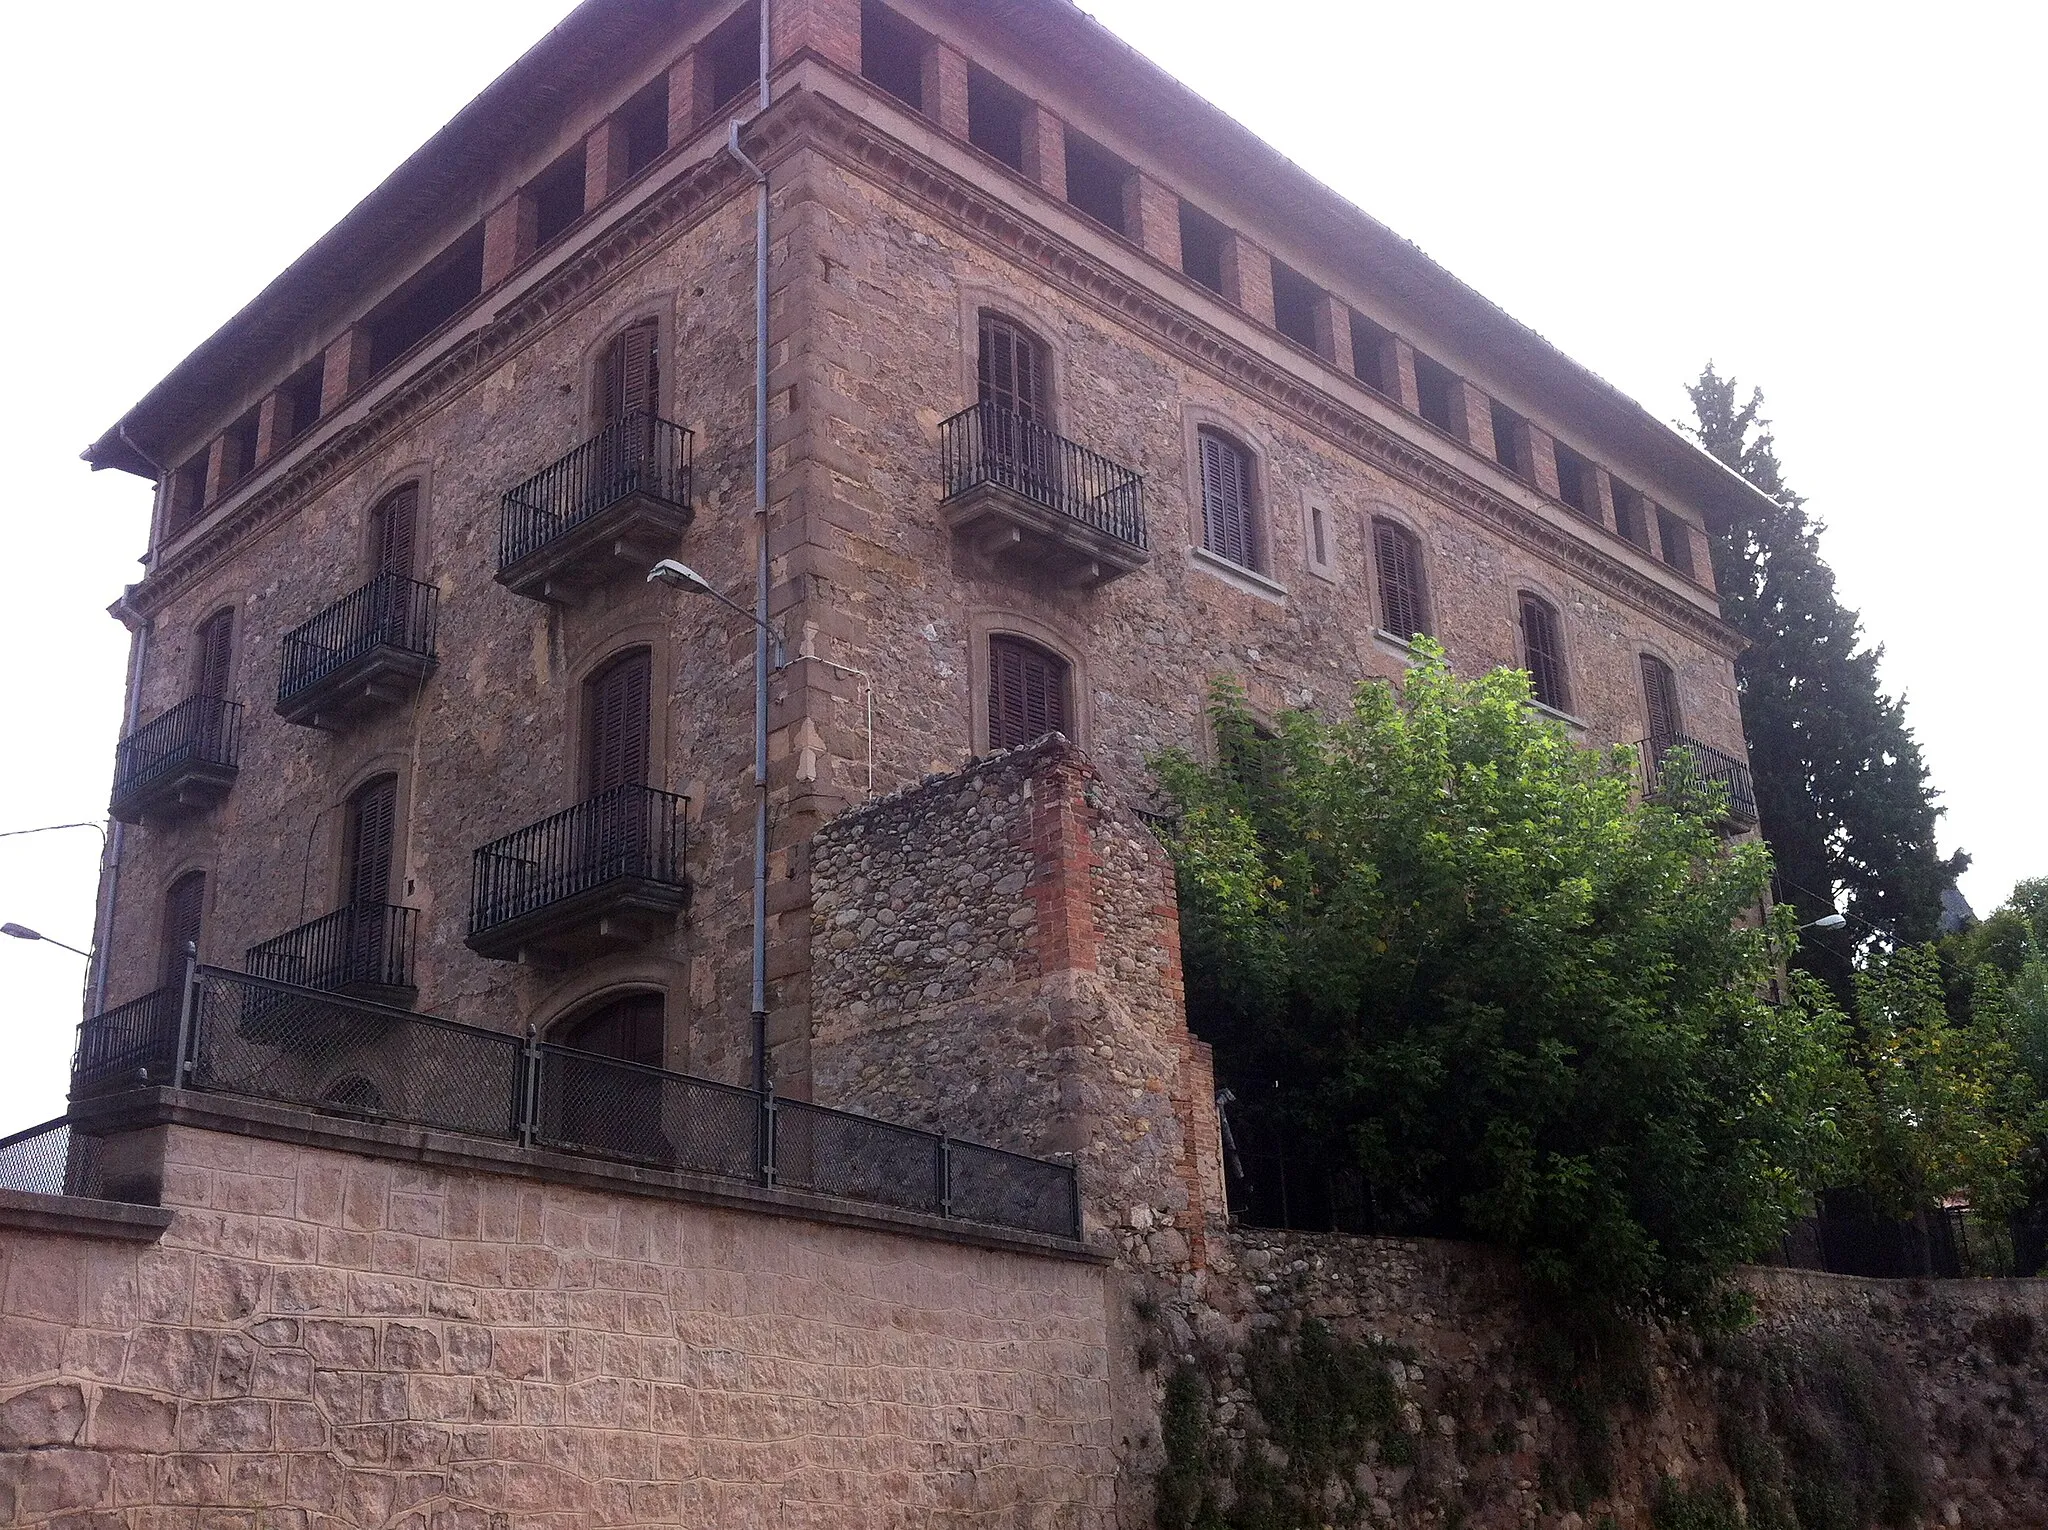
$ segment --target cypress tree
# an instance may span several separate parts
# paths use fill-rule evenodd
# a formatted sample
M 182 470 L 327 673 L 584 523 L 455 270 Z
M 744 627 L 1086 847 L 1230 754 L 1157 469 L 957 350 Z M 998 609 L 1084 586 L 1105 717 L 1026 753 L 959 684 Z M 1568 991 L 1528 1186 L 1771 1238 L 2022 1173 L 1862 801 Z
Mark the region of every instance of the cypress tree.
M 1891 944 L 1927 941 L 1938 933 L 1942 893 L 1969 864 L 1966 853 L 1940 856 L 1935 829 L 1941 813 L 1920 748 L 1906 720 L 1904 700 L 1883 693 L 1877 672 L 1884 648 L 1865 644 L 1860 615 L 1841 603 L 1818 540 L 1824 525 L 1808 517 L 1803 498 L 1786 484 L 1759 388 L 1741 403 L 1736 379 L 1721 377 L 1710 363 L 1689 389 L 1699 444 L 1772 501 L 1729 520 L 1713 533 L 1713 555 L 1724 617 L 1750 644 L 1735 663 L 1763 834 L 1777 865 L 1779 895 L 1808 923 L 1832 911 L 1838 895 L 1855 923 L 1841 933 L 1808 932 L 1800 963 L 1844 994 L 1852 955 L 1872 926 Z

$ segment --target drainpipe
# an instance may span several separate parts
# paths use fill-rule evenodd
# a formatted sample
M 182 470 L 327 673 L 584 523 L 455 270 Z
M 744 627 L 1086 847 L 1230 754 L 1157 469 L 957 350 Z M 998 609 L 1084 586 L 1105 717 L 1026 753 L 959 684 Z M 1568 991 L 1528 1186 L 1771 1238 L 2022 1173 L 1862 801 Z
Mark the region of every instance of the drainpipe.
M 126 825 L 116 821 L 103 848 L 102 889 L 96 914 L 87 1017 L 105 1012 L 111 939 L 122 861 Z M 142 676 L 153 622 L 144 617 L 131 630 L 131 647 L 123 736 L 134 732 L 139 716 Z M 145 453 L 127 432 L 125 421 L 116 425 L 119 436 L 156 474 L 148 545 L 144 562 L 153 567 L 158 530 L 164 511 L 163 499 L 169 479 L 168 471 Z M 135 616 L 124 595 L 121 606 Z
M 768 1090 L 766 971 L 766 904 L 769 790 L 768 767 L 770 564 L 768 525 L 769 237 L 770 191 L 767 173 L 741 150 L 740 137 L 743 123 L 736 119 L 730 123 L 727 149 L 756 182 L 756 346 L 754 474 L 757 545 L 755 700 L 755 762 L 756 815 L 752 907 L 753 936 L 751 989 L 754 1089 L 765 1097 Z M 770 106 L 770 0 L 759 0 L 759 76 L 757 116 Z

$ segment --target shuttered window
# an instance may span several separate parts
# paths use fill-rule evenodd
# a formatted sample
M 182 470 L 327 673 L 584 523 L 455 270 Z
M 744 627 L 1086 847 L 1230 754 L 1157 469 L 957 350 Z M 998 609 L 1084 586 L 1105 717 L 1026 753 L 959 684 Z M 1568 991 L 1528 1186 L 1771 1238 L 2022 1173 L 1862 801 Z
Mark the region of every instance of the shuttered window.
M 1198 435 L 1204 524 L 1204 545 L 1208 551 L 1246 568 L 1260 569 L 1260 554 L 1253 511 L 1250 456 L 1244 449 L 1220 434 L 1203 429 Z
M 647 784 L 650 763 L 651 653 L 640 648 L 613 659 L 586 682 L 585 766 L 587 790 L 590 795 L 618 786 Z
M 214 613 L 201 624 L 196 634 L 193 673 L 193 695 L 221 699 L 227 696 L 232 649 L 233 610 L 225 609 Z
M 161 981 L 166 987 L 183 982 L 186 947 L 198 945 L 201 935 L 205 896 L 205 875 L 195 871 L 178 878 L 165 894 L 161 931 Z
M 372 575 L 392 575 L 409 580 L 415 577 L 419 500 L 419 486 L 415 483 L 403 486 L 384 497 L 372 511 Z
M 1675 676 L 1670 667 L 1658 658 L 1645 654 L 1640 657 L 1650 741 L 1655 751 L 1659 753 L 1682 734 Z
M 1043 422 L 1046 411 L 1042 356 L 1036 339 L 1017 325 L 994 314 L 982 313 L 980 323 L 978 375 L 979 401 L 992 403 L 1028 421 Z
M 1520 621 L 1525 668 L 1530 673 L 1535 699 L 1541 704 L 1561 712 L 1570 710 L 1559 619 L 1555 610 L 1547 603 L 1534 595 L 1524 594 L 1520 602 Z
M 1068 733 L 1068 666 L 1057 657 L 1036 646 L 1014 638 L 992 637 L 989 642 L 989 748 L 991 752 L 1027 744 L 1050 732 Z
M 608 345 L 601 360 L 598 391 L 600 413 L 605 423 L 635 414 L 654 415 L 658 412 L 658 324 L 653 319 L 632 324 Z
M 396 777 L 385 776 L 366 784 L 351 797 L 348 808 L 343 890 L 346 904 L 353 907 L 382 905 L 390 903 L 395 837 Z
M 1425 596 L 1420 547 L 1416 537 L 1402 525 L 1382 519 L 1373 521 L 1374 549 L 1383 629 L 1404 640 L 1430 632 Z
M 554 1044 L 650 1066 L 660 1066 L 664 1060 L 665 1034 L 665 1000 L 660 993 L 640 993 L 611 1001 L 559 1028 Z

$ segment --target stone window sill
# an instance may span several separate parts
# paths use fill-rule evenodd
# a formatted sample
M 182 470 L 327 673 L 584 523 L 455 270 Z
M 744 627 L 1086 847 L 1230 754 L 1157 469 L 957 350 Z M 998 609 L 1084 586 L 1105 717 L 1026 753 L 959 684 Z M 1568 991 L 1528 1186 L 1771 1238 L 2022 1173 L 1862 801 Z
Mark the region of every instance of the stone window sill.
M 1277 604 L 1284 604 L 1288 594 L 1286 587 L 1259 573 L 1222 557 L 1202 547 L 1191 547 L 1190 552 L 1191 563 L 1234 587 Z
M 1529 704 L 1530 708 L 1541 716 L 1564 723 L 1568 727 L 1580 733 L 1586 732 L 1588 726 L 1583 719 L 1571 713 L 1554 708 L 1533 699 Z

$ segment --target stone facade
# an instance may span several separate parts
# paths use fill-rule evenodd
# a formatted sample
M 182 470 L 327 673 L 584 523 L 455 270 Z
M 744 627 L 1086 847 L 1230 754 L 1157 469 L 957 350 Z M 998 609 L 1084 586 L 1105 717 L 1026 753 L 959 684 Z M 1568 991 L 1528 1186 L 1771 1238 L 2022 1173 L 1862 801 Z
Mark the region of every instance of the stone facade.
M 838 1024 L 812 997 L 811 833 L 852 804 L 986 752 L 989 638 L 1027 638 L 1069 664 L 1068 729 L 1119 791 L 1142 798 L 1147 757 L 1168 744 L 1201 747 L 1204 688 L 1219 673 L 1241 678 L 1258 708 L 1338 705 L 1362 676 L 1399 677 L 1406 654 L 1382 635 L 1368 526 L 1385 516 L 1420 538 L 1431 625 L 1461 670 L 1518 662 L 1516 599 L 1535 590 L 1561 612 L 1572 724 L 1589 743 L 1642 737 L 1639 654 L 1673 665 L 1689 733 L 1741 753 L 1730 653 L 1711 590 L 1627 538 L 1613 519 L 1609 470 L 1675 513 L 1694 539 L 1732 480 L 1379 229 L 1325 194 L 1053 0 L 986 6 L 905 0 L 901 15 L 926 38 L 927 109 L 915 110 L 862 78 L 858 0 L 784 0 L 776 6 L 774 104 L 746 128 L 748 152 L 772 177 L 768 535 L 775 617 L 796 657 L 771 686 L 770 1039 L 778 1088 L 810 1092 L 814 1028 Z M 711 109 L 729 6 L 693 3 L 659 20 L 616 0 L 592 0 L 275 289 L 280 308 L 229 328 L 92 450 L 103 465 L 212 463 L 190 518 L 191 475 L 165 486 L 147 576 L 118 607 L 139 633 L 134 715 L 147 723 L 189 692 L 198 623 L 232 607 L 238 629 L 228 693 L 246 708 L 241 775 L 218 808 L 127 832 L 102 900 L 110 1005 L 163 981 L 165 892 L 187 871 L 207 873 L 201 956 L 234 967 L 247 947 L 339 907 L 348 794 L 380 773 L 399 783 L 393 899 L 416 911 L 418 1007 L 467 1022 L 543 1030 L 608 995 L 651 989 L 664 995 L 669 1066 L 733 1081 L 748 1076 L 751 633 L 733 612 L 622 577 L 572 604 L 542 605 L 494 583 L 498 496 L 595 430 L 600 347 L 635 319 L 658 323 L 659 410 L 696 433 L 696 518 L 674 551 L 744 603 L 761 531 L 752 509 L 752 189 Z M 656 677 L 648 781 L 689 797 L 691 907 L 672 933 L 559 970 L 490 960 L 465 947 L 473 850 L 580 800 L 581 681 L 610 655 L 646 646 Z M 1013 559 L 997 564 L 946 528 L 939 424 L 975 401 L 978 318 L 986 309 L 1023 324 L 1043 346 L 1052 427 L 1143 475 L 1151 556 L 1140 572 L 1087 589 Z M 367 578 L 370 508 L 406 481 L 422 489 L 418 574 L 439 593 L 438 666 L 401 703 L 330 734 L 271 715 L 282 634 Z M 366 321 L 424 262 L 481 229 L 485 292 L 374 374 Z M 1252 453 L 1258 569 L 1231 568 L 1203 551 L 1193 440 L 1202 426 L 1226 429 Z M 1495 394 L 1596 463 L 1590 514 L 1567 509 L 1538 461 L 1529 480 L 1501 471 L 1481 404 Z M 1128 238 L 1064 202 L 1068 126 L 1132 164 Z M 968 59 L 1022 92 L 1022 171 L 970 143 Z M 584 144 L 587 212 L 538 249 L 534 178 Z M 1181 271 L 1177 198 L 1212 209 L 1226 224 L 1221 295 Z M 668 81 L 667 150 L 620 183 L 629 104 L 653 81 Z M 1322 292 L 1312 347 L 1275 332 L 1269 249 Z M 1465 375 L 1457 433 L 1417 416 L 1416 344 Z M 322 417 L 297 436 L 278 427 L 288 385 L 313 367 L 325 380 Z M 1352 371 L 1352 312 L 1389 330 L 1380 393 Z M 261 402 L 258 463 L 229 482 L 231 427 Z

